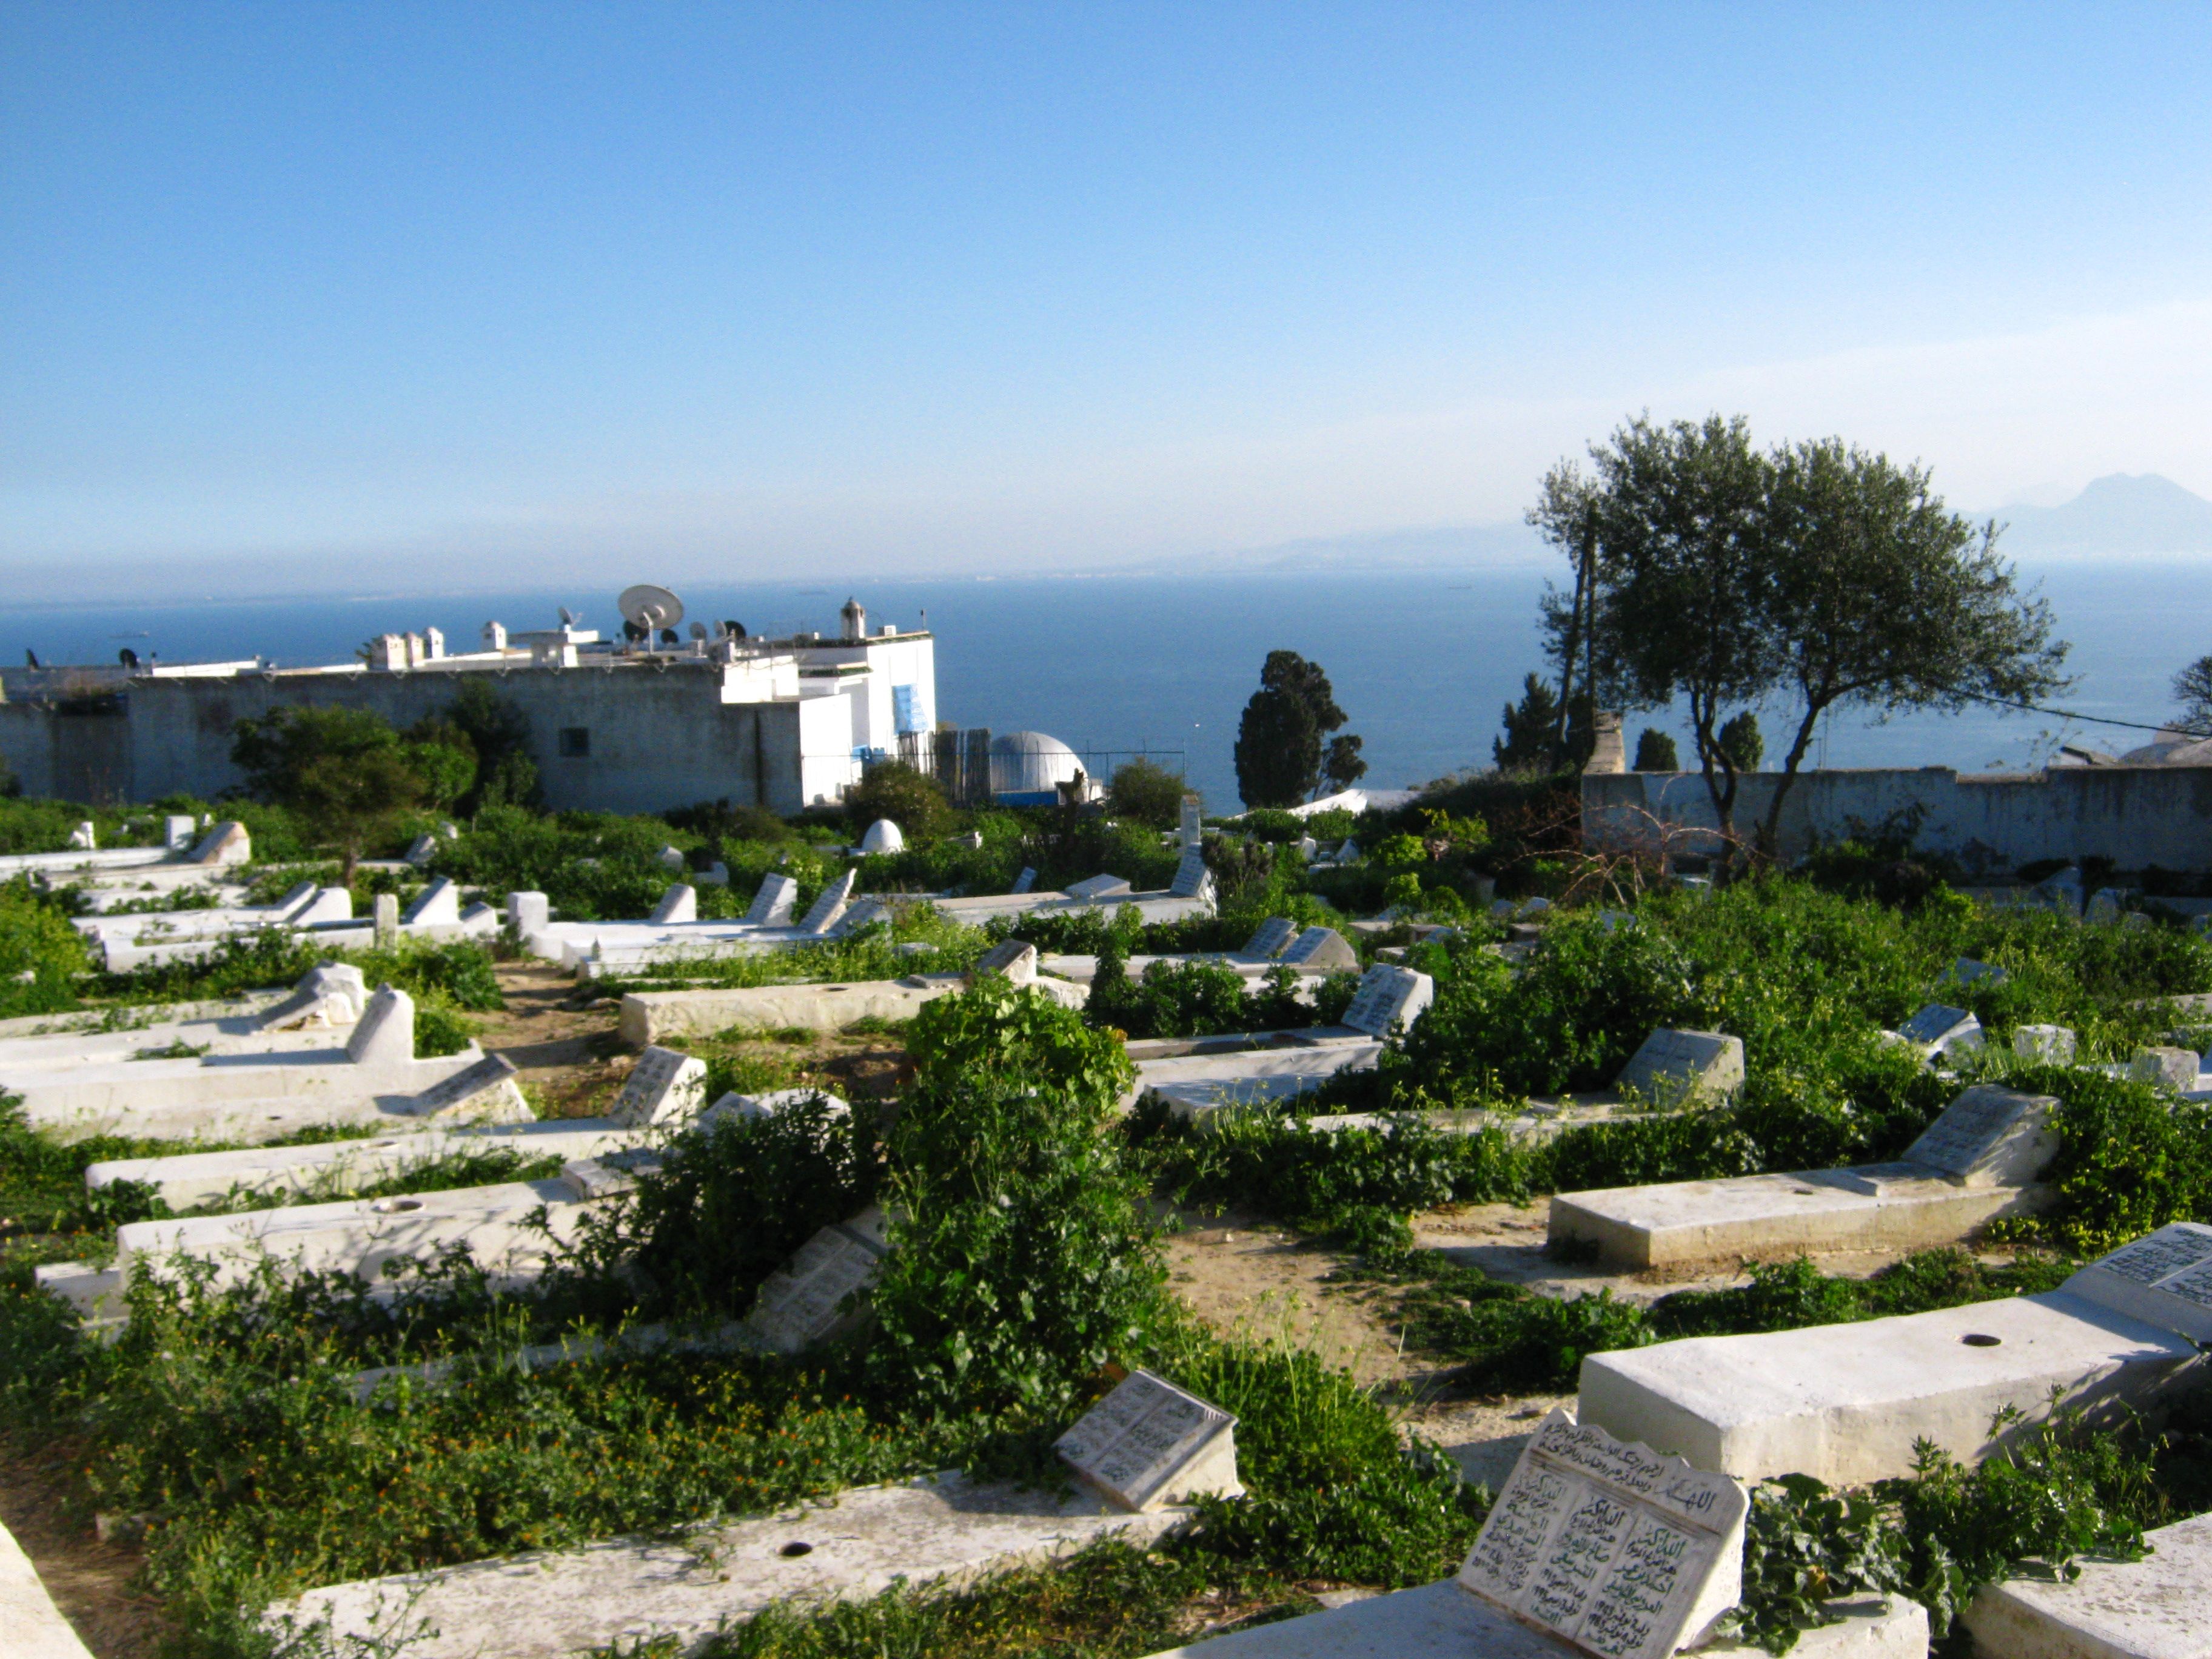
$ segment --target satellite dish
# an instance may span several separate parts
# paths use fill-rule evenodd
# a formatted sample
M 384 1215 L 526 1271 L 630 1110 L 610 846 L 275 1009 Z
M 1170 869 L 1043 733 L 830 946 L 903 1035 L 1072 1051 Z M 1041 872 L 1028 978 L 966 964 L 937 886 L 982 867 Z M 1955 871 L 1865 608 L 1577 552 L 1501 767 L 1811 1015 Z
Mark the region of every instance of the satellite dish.
M 731 638 L 741 640 L 748 637 L 746 629 L 742 623 L 735 619 L 727 619 L 721 624 L 723 632 Z
M 121 649 L 118 654 L 118 660 L 121 665 L 127 670 L 135 671 L 140 667 L 140 660 L 136 650 L 126 647 Z
M 660 631 L 660 643 L 665 647 L 672 647 L 680 644 L 680 638 L 674 628 L 665 628 Z
M 695 641 L 705 641 L 709 636 L 704 623 L 695 620 L 688 629 L 690 637 Z
M 564 627 L 572 627 L 580 621 L 579 615 L 565 605 L 559 608 L 560 619 Z
M 653 584 L 638 584 L 623 590 L 617 600 L 617 606 L 625 619 L 649 630 L 672 628 L 684 618 L 685 610 L 680 599 L 666 588 Z

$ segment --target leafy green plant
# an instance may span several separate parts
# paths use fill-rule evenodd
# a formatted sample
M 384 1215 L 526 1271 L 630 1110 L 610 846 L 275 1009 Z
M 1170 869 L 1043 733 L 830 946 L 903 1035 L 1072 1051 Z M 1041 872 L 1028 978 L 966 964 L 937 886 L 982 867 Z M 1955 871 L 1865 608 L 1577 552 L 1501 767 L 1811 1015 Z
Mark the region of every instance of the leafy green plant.
M 1723 1626 L 1772 1655 L 1790 1652 L 1803 1632 L 1832 1621 L 1824 1601 L 1859 1592 L 1893 1594 L 1907 1589 L 1905 1540 L 1887 1507 L 1866 1494 L 1832 1492 L 1818 1479 L 1790 1474 L 1754 1488 L 1746 1523 L 1742 1599 Z

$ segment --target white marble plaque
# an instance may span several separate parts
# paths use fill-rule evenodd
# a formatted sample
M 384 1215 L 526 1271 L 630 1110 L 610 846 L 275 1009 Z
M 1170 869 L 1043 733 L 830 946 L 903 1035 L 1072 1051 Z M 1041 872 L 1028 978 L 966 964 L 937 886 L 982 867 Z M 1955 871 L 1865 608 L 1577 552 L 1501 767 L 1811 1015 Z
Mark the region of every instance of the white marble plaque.
M 1983 1030 L 1978 1018 L 1967 1011 L 1942 1005 L 1927 1005 L 1899 1030 L 1899 1036 L 1925 1049 L 1932 1058 L 1952 1052 L 1976 1049 L 1984 1046 Z
M 1236 1418 L 1147 1370 L 1133 1371 L 1055 1443 L 1055 1450 L 1083 1480 L 1119 1505 L 1135 1512 L 1178 1501 L 1198 1492 L 1241 1492 L 1235 1480 L 1233 1440 Z M 1221 1483 L 1222 1454 L 1227 1452 L 1227 1483 Z
M 1737 1482 L 1576 1422 L 1565 1410 L 1554 1410 L 1521 1457 L 1457 1576 L 1462 1587 L 1601 1659 L 1663 1659 L 1699 1638 L 1739 1598 L 1746 1494 Z
M 1033 868 L 1025 866 L 1017 876 L 1010 890 L 1012 894 L 1025 895 L 1033 890 L 1038 872 Z
M 1037 952 L 1033 945 L 1014 939 L 1007 939 L 994 946 L 979 959 L 970 976 L 971 982 L 988 975 L 998 974 L 1017 986 L 1033 983 L 1037 973 Z
M 1249 958 L 1272 960 L 1279 956 L 1292 944 L 1298 933 L 1296 924 L 1288 918 L 1274 917 L 1265 921 L 1246 943 L 1240 954 Z
M 1395 1026 L 1411 1027 L 1433 1000 L 1434 981 L 1428 975 L 1394 964 L 1377 964 L 1364 975 L 1340 1024 L 1374 1036 L 1386 1037 Z
M 1185 848 L 1169 890 L 1171 896 L 1189 898 L 1200 896 L 1209 878 L 1201 848 L 1194 845 Z
M 765 876 L 743 920 L 747 926 L 779 927 L 789 925 L 795 906 L 797 884 L 792 878 L 781 872 L 771 872 Z
M 702 1104 L 707 1068 L 703 1060 L 656 1045 L 646 1048 L 628 1077 L 610 1115 L 624 1127 L 639 1127 L 690 1119 Z
M 855 884 L 856 872 L 848 869 L 823 890 L 799 923 L 799 931 L 809 933 L 824 933 L 833 927 L 848 905 Z
M 1634 1091 L 1648 1103 L 1671 1109 L 1694 1098 L 1725 1097 L 1740 1088 L 1746 1079 L 1741 1039 L 1720 1032 L 1661 1029 L 1647 1038 L 1615 1079 L 1618 1089 Z
M 848 1305 L 848 1299 L 868 1288 L 876 1279 L 884 1251 L 849 1224 L 824 1227 L 805 1243 L 786 1264 L 763 1281 L 744 1322 L 776 1352 L 793 1355 L 855 1328 L 866 1316 L 863 1310 Z
M 2068 1279 L 2062 1289 L 2067 1292 L 2203 1343 L 2212 1340 L 2212 1226 L 2176 1222 L 2091 1263 Z
M 2059 1141 L 2049 1121 L 2058 1103 L 2053 1097 L 2029 1095 L 1986 1084 L 1966 1090 L 1938 1116 L 1905 1152 L 1905 1162 L 1927 1166 L 1969 1185 L 2016 1185 L 2033 1181 L 2057 1152 Z
M 1358 970 L 1358 957 L 1349 943 L 1333 929 L 1317 926 L 1304 929 L 1279 958 L 1284 963 L 1323 972 Z

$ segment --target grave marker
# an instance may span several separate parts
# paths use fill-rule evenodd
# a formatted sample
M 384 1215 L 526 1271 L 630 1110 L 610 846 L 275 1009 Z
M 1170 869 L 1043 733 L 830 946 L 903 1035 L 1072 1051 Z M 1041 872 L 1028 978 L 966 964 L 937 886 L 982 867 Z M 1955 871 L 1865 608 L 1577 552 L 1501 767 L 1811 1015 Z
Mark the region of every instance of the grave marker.
M 1170 896 L 1183 898 L 1210 898 L 1213 890 L 1212 879 L 1206 866 L 1202 848 L 1196 845 L 1190 845 L 1184 851 L 1169 890 Z
M 1366 971 L 1340 1024 L 1373 1036 L 1386 1038 L 1395 1026 L 1411 1027 L 1434 999 L 1434 981 L 1428 975 L 1394 964 L 1380 964 Z
M 641 1127 L 686 1120 L 695 1115 L 701 1105 L 707 1068 L 702 1060 L 657 1045 L 647 1047 L 634 1066 L 609 1115 L 624 1127 Z
M 2021 1059 L 2060 1066 L 2072 1066 L 2076 1054 L 2076 1034 L 2069 1028 L 2054 1024 L 2033 1024 L 2016 1027 L 2012 1038 L 2015 1055 Z
M 684 854 L 679 849 L 672 845 L 665 845 L 657 855 L 657 861 L 672 872 L 681 872 L 685 869 L 687 861 Z
M 1266 920 L 1247 942 L 1239 954 L 1248 958 L 1272 960 L 1281 955 L 1293 942 L 1298 933 L 1297 924 L 1288 918 L 1275 917 Z
M 1033 890 L 1038 873 L 1034 868 L 1024 866 L 1015 878 L 1010 889 L 1011 893 L 1018 895 L 1026 895 Z
M 988 975 L 998 974 L 1017 987 L 1034 983 L 1037 971 L 1037 954 L 1035 946 L 1011 938 L 993 947 L 978 961 L 969 976 L 970 984 Z
M 1738 1037 L 1717 1032 L 1662 1029 L 1649 1036 L 1616 1078 L 1616 1086 L 1624 1091 L 1632 1090 L 1653 1104 L 1671 1109 L 1697 1099 L 1726 1097 L 1741 1087 L 1745 1078 L 1743 1045 Z
M 1992 987 L 2000 986 L 2008 981 L 2011 976 L 2008 971 L 2000 967 L 1969 958 L 1961 957 L 1955 960 L 1943 977 L 1943 982 L 1965 988 L 1979 983 Z
M 1121 1507 L 1134 1512 L 1167 1507 L 1199 1494 L 1240 1495 L 1234 1443 L 1235 1417 L 1147 1370 L 1133 1371 L 1055 1442 L 1055 1450 L 1084 1482 Z
M 824 889 L 799 923 L 799 932 L 818 935 L 829 933 L 843 915 L 855 884 L 856 872 L 849 868 Z
M 450 878 L 440 878 L 428 885 L 400 918 L 400 926 L 406 927 L 457 926 L 459 921 L 459 889 Z
M 550 917 L 550 901 L 544 893 L 533 891 L 515 891 L 507 895 L 507 921 L 519 936 L 526 939 L 530 934 L 542 931 L 549 925 Z
M 1317 972 L 1356 971 L 1359 965 L 1358 954 L 1342 936 L 1331 928 L 1317 926 L 1304 929 L 1278 959 L 1285 964 Z
M 860 851 L 864 854 L 879 854 L 896 853 L 904 849 L 905 842 L 902 830 L 896 823 L 887 818 L 879 818 L 869 825 L 860 843 Z
M 171 815 L 164 817 L 164 842 L 168 850 L 174 853 L 185 852 L 190 848 L 197 832 L 197 820 L 190 815 Z
M 887 1249 L 883 1240 L 880 1212 L 871 1210 L 842 1223 L 820 1229 L 789 1261 L 764 1280 L 744 1322 L 777 1352 L 793 1355 L 860 1328 L 868 1316 L 865 1308 L 847 1306 L 848 1300 L 873 1285 Z
M 1905 1162 L 1929 1166 L 1968 1186 L 2019 1185 L 2034 1179 L 2057 1152 L 2059 1141 L 2049 1121 L 2058 1103 L 2050 1096 L 2032 1096 L 1990 1084 L 1969 1088 L 1947 1108 L 1905 1152 Z
M 813 1089 L 786 1089 L 747 1095 L 732 1091 L 723 1095 L 700 1114 L 695 1127 L 704 1131 L 725 1121 L 743 1121 L 772 1117 L 793 1104 L 819 1099 L 828 1115 L 834 1117 L 849 1116 L 849 1103 Z
M 1195 793 L 1185 793 L 1181 799 L 1179 820 L 1179 843 L 1186 850 L 1197 848 L 1202 843 L 1202 799 Z
M 386 983 L 368 1001 L 345 1047 L 349 1060 L 358 1066 L 392 1069 L 411 1065 L 414 1060 L 414 1005 L 410 996 Z
M 2100 890 L 2090 897 L 2082 915 L 2085 923 L 2116 925 L 2121 921 L 2124 908 L 2124 894 L 2118 889 L 2105 888 Z
M 771 872 L 766 875 L 743 920 L 748 927 L 780 927 L 788 926 L 794 912 L 797 884 L 793 878 L 781 872 Z
M 2178 1222 L 2160 1229 L 2087 1266 L 2064 1282 L 2061 1291 L 2202 1343 L 2212 1340 L 2212 1226 Z
M 489 1054 L 416 1097 L 409 1109 L 416 1117 L 442 1117 L 501 1123 L 533 1121 L 534 1115 L 514 1080 L 518 1068 L 502 1054 Z
M 697 919 L 696 892 L 690 885 L 678 883 L 669 887 L 647 919 L 652 925 L 674 925 L 693 922 Z
M 1899 1030 L 1899 1035 L 1923 1049 L 1930 1060 L 1953 1054 L 1978 1050 L 1985 1046 L 1983 1029 L 1977 1017 L 1967 1011 L 1937 1004 L 1925 1006 Z
M 1064 890 L 1072 898 L 1090 901 L 1131 891 L 1131 884 L 1127 879 L 1108 874 L 1101 874 L 1069 885 Z
M 425 834 L 417 837 L 410 846 L 404 856 L 405 863 L 418 867 L 426 866 L 431 862 L 437 850 L 437 843 L 434 836 Z
M 255 1023 L 258 1030 L 270 1031 L 356 1024 L 368 999 L 362 971 L 350 964 L 323 963 L 312 969 L 297 982 L 292 994 L 264 1012 Z
M 2155 1046 L 2139 1048 L 2131 1061 L 2128 1076 L 2134 1081 L 2145 1083 L 2163 1092 L 2179 1093 L 2194 1089 L 2201 1062 L 2196 1051 L 2181 1047 Z
M 69 840 L 69 850 L 97 850 L 96 826 L 88 820 L 76 824 L 71 832 Z
M 185 861 L 199 866 L 224 866 L 248 861 L 251 857 L 250 836 L 243 825 L 234 821 L 226 821 L 213 826 L 191 851 Z
M 1661 1659 L 1697 1644 L 1740 1596 L 1746 1492 L 1728 1475 L 1694 1470 L 1681 1458 L 1660 1455 L 1641 1443 L 1623 1442 L 1555 1408 L 1523 1452 L 1457 1576 L 1463 1589 L 1601 1659 Z

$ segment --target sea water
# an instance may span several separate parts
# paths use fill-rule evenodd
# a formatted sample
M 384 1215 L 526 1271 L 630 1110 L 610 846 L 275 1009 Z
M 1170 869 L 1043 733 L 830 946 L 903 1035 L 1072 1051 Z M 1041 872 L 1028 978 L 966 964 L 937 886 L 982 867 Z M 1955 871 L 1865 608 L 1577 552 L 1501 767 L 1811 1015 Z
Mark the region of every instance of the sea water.
M 1234 810 L 1236 725 L 1269 650 L 1291 649 L 1322 665 L 1370 764 L 1366 784 L 1399 788 L 1490 763 L 1502 709 L 1540 662 L 1535 617 L 1542 573 L 1508 570 L 867 581 L 848 587 L 791 584 L 681 585 L 691 619 L 740 621 L 755 635 L 816 629 L 835 637 L 848 592 L 868 607 L 869 626 L 927 627 L 936 636 L 939 716 L 959 726 L 1044 731 L 1085 754 L 1101 774 L 1138 751 L 1184 773 L 1216 809 Z M 425 594 L 128 607 L 0 610 L 0 642 L 48 662 L 112 663 L 125 647 L 169 663 L 260 658 L 289 666 L 349 660 L 374 635 L 441 627 L 452 651 L 472 650 L 488 618 L 517 629 L 551 627 L 564 604 L 605 635 L 621 631 L 612 592 L 517 590 L 500 594 Z M 2051 604 L 2078 684 L 2049 701 L 2075 712 L 2154 726 L 2174 714 L 2168 685 L 2175 671 L 2212 649 L 2212 585 L 2206 564 L 2076 562 L 2024 571 Z M 1975 771 L 2039 765 L 2064 740 L 2118 754 L 2148 739 L 2150 732 L 1976 707 L 1957 714 L 1834 714 L 1816 738 L 1808 763 L 1839 767 L 1946 765 Z M 1771 763 L 1783 754 L 1796 712 L 1783 699 L 1760 713 Z M 1629 743 L 1645 724 L 1670 732 L 1688 762 L 1687 720 L 1679 710 L 1629 714 Z

